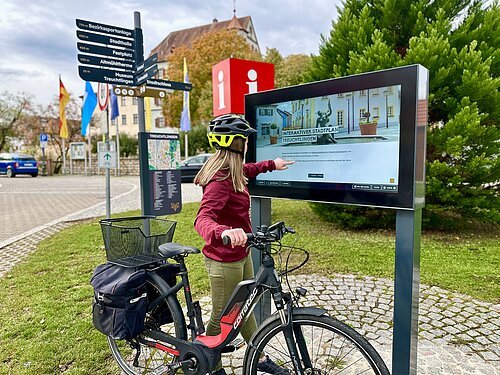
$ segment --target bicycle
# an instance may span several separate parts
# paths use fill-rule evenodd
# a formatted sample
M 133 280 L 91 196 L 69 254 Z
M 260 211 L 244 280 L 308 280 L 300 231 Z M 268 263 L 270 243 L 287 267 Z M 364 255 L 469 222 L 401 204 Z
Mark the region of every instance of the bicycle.
M 242 281 L 234 291 L 221 315 L 221 333 L 216 336 L 205 336 L 199 301 L 193 301 L 185 260 L 187 256 L 201 252 L 196 248 L 173 243 L 159 245 L 157 260 L 140 266 L 147 270 L 148 308 L 143 332 L 132 340 L 117 340 L 107 337 L 112 354 L 120 367 L 126 374 L 175 374 L 179 370 L 191 375 L 210 373 L 221 359 L 221 354 L 236 350 L 240 347 L 234 344 L 240 329 L 258 301 L 266 291 L 270 291 L 276 311 L 258 327 L 246 349 L 243 365 L 243 374 L 253 375 L 258 373 L 257 366 L 261 357 L 267 356 L 283 369 L 283 374 L 369 374 L 388 375 L 389 371 L 381 357 L 366 339 L 349 326 L 327 315 L 325 310 L 313 307 L 299 307 L 297 301 L 307 293 L 306 289 L 299 287 L 293 292 L 284 292 L 280 278 L 291 270 L 278 275 L 272 253 L 282 249 L 281 239 L 287 234 L 295 233 L 293 229 L 284 225 L 283 221 L 270 226 L 261 225 L 255 233 L 247 234 L 248 245 L 260 251 L 262 263 L 254 279 Z M 175 276 L 180 277 L 180 282 L 167 282 L 161 274 L 165 268 L 175 269 Z M 183 288 L 188 320 L 188 324 L 176 294 Z M 306 259 L 295 270 L 307 262 L 308 255 L 306 251 Z M 223 239 L 227 245 L 229 237 Z

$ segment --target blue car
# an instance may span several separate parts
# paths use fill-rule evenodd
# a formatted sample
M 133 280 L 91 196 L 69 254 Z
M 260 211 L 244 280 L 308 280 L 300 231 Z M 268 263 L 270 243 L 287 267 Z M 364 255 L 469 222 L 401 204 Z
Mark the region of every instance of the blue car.
M 29 155 L 22 154 L 4 153 L 0 153 L 0 174 L 5 174 L 9 177 L 14 177 L 18 174 L 28 174 L 33 177 L 37 177 L 38 173 L 38 169 L 37 162 L 33 156 Z

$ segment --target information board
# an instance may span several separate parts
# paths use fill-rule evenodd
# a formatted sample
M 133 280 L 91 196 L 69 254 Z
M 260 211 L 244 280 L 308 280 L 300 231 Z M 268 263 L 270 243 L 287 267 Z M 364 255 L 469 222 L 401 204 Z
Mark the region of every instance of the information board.
M 70 156 L 71 160 L 84 160 L 86 156 L 86 143 L 84 142 L 74 142 L 70 143 Z
M 357 75 L 247 95 L 245 105 L 245 116 L 257 131 L 256 137 L 250 137 L 247 161 L 258 161 L 279 158 L 296 161 L 287 170 L 276 173 L 264 173 L 249 182 L 250 193 L 255 196 L 292 198 L 305 200 L 396 208 L 411 209 L 423 204 L 423 192 L 426 112 L 427 104 L 426 96 L 428 71 L 419 65 L 398 68 Z M 425 92 L 424 99 L 420 100 L 419 91 Z M 417 111 L 417 107 L 426 109 L 424 114 Z
M 142 169 L 147 172 L 144 202 L 144 214 L 158 216 L 179 213 L 182 207 L 181 196 L 180 146 L 179 134 L 151 133 L 139 132 L 139 140 L 142 148 L 148 151 L 141 156 Z

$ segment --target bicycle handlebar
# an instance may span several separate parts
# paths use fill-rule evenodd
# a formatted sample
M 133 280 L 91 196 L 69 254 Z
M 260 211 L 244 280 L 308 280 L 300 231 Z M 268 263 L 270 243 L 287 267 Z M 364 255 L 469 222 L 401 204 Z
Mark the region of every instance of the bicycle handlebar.
M 281 240 L 285 234 L 292 233 L 296 232 L 290 227 L 286 227 L 284 222 L 281 221 L 270 226 L 262 225 L 257 228 L 257 232 L 253 233 L 245 233 L 247 237 L 247 240 L 250 245 L 260 245 L 266 243 L 276 242 Z M 228 245 L 232 242 L 229 236 L 223 236 L 222 240 L 224 245 Z

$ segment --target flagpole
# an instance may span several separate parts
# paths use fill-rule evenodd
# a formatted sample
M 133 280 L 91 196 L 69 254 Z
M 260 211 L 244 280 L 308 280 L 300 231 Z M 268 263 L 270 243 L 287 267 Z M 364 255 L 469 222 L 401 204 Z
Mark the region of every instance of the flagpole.
M 91 176 L 92 174 L 92 154 L 91 135 L 91 123 L 89 123 L 88 128 L 87 136 L 88 140 L 88 145 L 89 153 L 88 151 L 89 163 L 89 168 L 88 175 Z
M 65 142 L 65 138 L 62 138 L 62 152 L 63 170 L 63 174 L 66 174 L 66 159 Z

